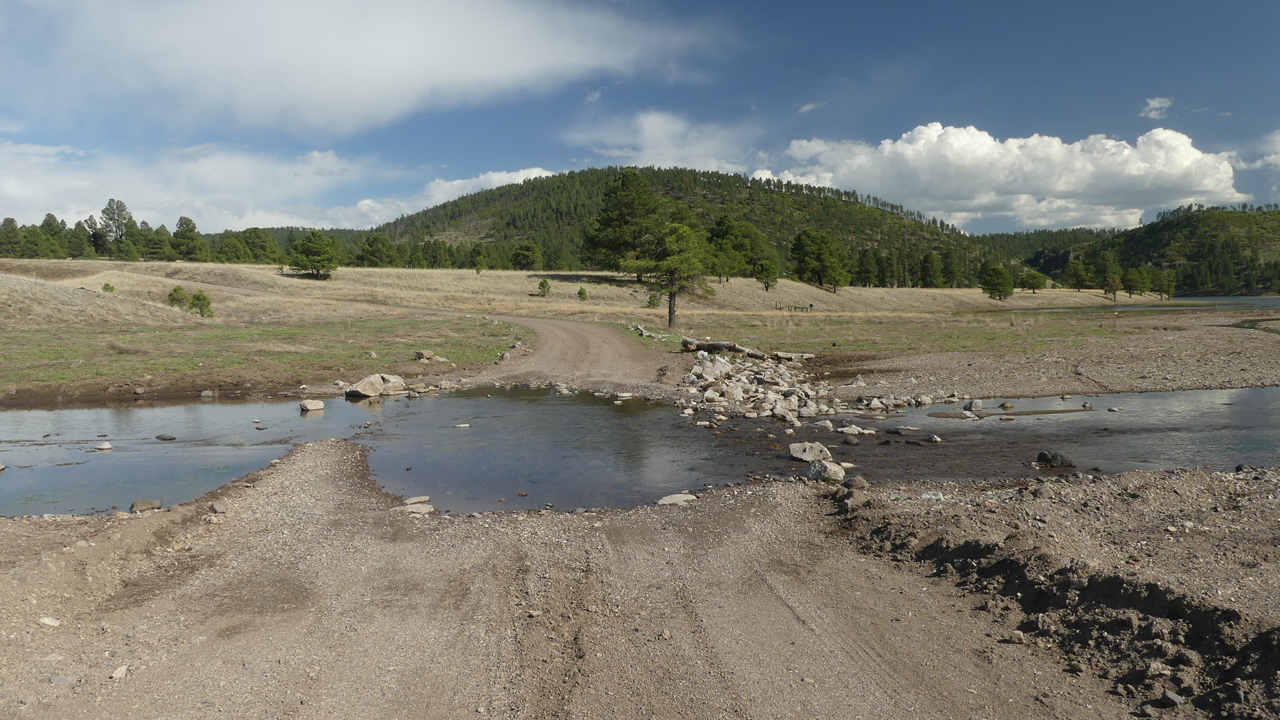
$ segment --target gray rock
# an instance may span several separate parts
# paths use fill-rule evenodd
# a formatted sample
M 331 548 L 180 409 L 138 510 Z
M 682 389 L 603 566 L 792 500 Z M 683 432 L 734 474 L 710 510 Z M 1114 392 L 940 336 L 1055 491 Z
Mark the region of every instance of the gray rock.
M 133 502 L 130 507 L 130 512 L 138 513 L 161 508 L 161 502 L 157 499 L 141 499 Z
M 684 493 L 679 493 L 665 496 L 656 501 L 656 505 L 674 505 L 679 507 L 683 507 L 697 498 L 693 495 Z
M 935 491 L 924 492 L 920 497 L 926 500 L 945 501 L 945 497 L 942 493 Z
M 98 451 L 108 451 L 112 450 L 112 445 L 108 442 L 104 442 L 94 447 L 94 449 Z
M 864 490 L 869 488 L 869 484 L 863 476 L 859 474 L 847 479 L 843 484 L 843 486 L 853 489 Z
M 848 445 L 858 445 L 860 442 L 856 437 L 852 436 L 845 436 L 842 441 L 843 444 Z
M 1187 701 L 1182 696 L 1170 690 L 1165 690 L 1162 696 L 1162 700 L 1170 707 L 1178 707 L 1183 705 Z
M 1094 407 L 1092 403 L 1087 401 L 1082 404 L 1082 408 L 1085 410 L 1092 410 Z
M 499 357 L 500 361 L 508 361 L 512 358 L 510 352 L 503 352 Z
M 6 469 L 4 465 L 2 464 L 0 464 L 0 472 L 2 472 Z
M 791 443 L 789 447 L 789 451 L 792 458 L 800 461 L 809 462 L 816 460 L 830 461 L 832 457 L 830 452 L 826 446 L 819 443 Z
M 363 397 L 375 397 L 382 394 L 385 383 L 382 375 L 374 374 L 366 377 L 360 381 L 348 387 L 346 391 L 346 396 Z
M 168 434 L 163 434 L 163 433 L 156 436 L 155 435 L 155 439 L 162 441 L 170 441 L 177 440 L 175 436 Z
M 417 496 L 408 498 L 403 502 L 404 506 L 431 502 L 431 497 L 427 495 Z
M 216 514 L 222 514 L 227 512 L 227 507 L 223 503 L 215 501 L 210 506 L 210 510 Z
M 308 399 L 300 402 L 300 408 L 302 412 L 320 411 L 324 411 L 324 404 L 321 400 Z
M 393 508 L 394 511 L 402 512 L 412 514 L 430 514 L 435 512 L 435 508 L 429 503 L 417 503 L 413 504 L 405 505 Z
M 825 481 L 840 482 L 844 480 L 845 474 L 844 469 L 837 464 L 824 460 L 813 460 L 802 470 L 799 476 L 808 481 L 817 481 L 821 480 Z
M 214 397 L 213 391 L 209 390 L 203 390 L 200 394 L 200 398 L 210 398 Z
M 420 361 L 430 361 L 435 355 L 433 351 L 425 350 L 414 351 L 414 359 Z
M 55 675 L 50 678 L 50 683 L 54 685 L 68 686 L 77 684 L 80 680 L 80 678 L 76 676 L 62 675 Z
M 109 679 L 114 680 L 120 680 L 125 678 L 128 675 L 129 665 L 123 665 L 118 667 L 110 674 Z
M 823 420 L 814 423 L 814 425 L 818 427 L 822 427 L 828 430 L 834 430 L 834 426 L 832 422 L 828 420 Z
M 1075 463 L 1067 456 L 1057 451 L 1050 452 L 1042 451 L 1037 455 L 1037 463 L 1043 467 L 1052 468 L 1069 468 L 1076 467 Z
M 981 399 L 973 399 L 963 405 L 963 410 L 971 411 L 971 412 L 980 410 L 984 407 Z

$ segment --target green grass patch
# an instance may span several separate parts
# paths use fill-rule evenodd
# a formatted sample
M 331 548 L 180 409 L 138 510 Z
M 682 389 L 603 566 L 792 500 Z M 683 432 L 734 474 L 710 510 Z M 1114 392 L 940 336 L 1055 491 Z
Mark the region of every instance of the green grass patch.
M 473 318 L 434 318 L 413 320 L 340 321 L 299 325 L 282 323 L 159 327 L 0 329 L 0 341 L 5 349 L 5 362 L 0 365 L 0 386 L 63 384 L 133 379 L 149 374 L 155 377 L 191 372 L 246 371 L 270 377 L 341 373 L 345 376 L 394 371 L 411 363 L 413 350 L 430 350 L 458 364 L 493 362 L 501 351 L 518 341 L 529 342 L 535 333 L 519 326 Z

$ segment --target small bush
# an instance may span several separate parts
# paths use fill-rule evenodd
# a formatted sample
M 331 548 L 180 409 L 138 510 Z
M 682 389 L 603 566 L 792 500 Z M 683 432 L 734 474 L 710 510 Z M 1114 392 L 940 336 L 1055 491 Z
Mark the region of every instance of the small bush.
M 212 317 L 214 313 L 211 307 L 211 299 L 202 291 L 198 291 L 190 297 L 189 303 L 189 307 L 192 311 L 197 313 L 202 317 Z
M 116 288 L 109 283 L 104 283 L 102 287 L 102 291 L 108 293 L 116 293 Z
M 549 281 L 545 278 L 543 278 L 538 285 L 538 295 L 542 297 L 550 296 L 551 288 Z
M 577 296 L 580 301 L 588 301 L 588 294 L 584 287 L 580 287 L 578 291 Z
M 182 286 L 175 286 L 168 295 L 168 303 L 173 306 L 186 309 L 191 299 Z
M 647 304 L 647 308 L 655 308 L 659 307 L 660 303 L 660 299 L 659 294 L 655 292 L 651 292 L 648 297 Z

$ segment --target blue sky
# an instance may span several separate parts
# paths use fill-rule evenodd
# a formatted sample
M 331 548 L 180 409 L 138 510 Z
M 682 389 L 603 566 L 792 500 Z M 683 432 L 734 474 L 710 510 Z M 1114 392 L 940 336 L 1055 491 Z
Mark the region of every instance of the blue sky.
M 100 211 L 108 198 L 123 199 L 138 218 L 166 225 L 187 214 L 205 231 L 285 224 L 367 227 L 462 194 L 547 173 L 614 164 L 681 166 L 791 179 L 853 189 L 944 218 L 972 232 L 1066 226 L 1129 226 L 1179 203 L 1280 202 L 1280 6 L 1273 2 L 985 3 L 728 2 L 485 0 L 184 0 L 0 0 L 0 215 L 37 223 L 49 211 L 72 221 Z

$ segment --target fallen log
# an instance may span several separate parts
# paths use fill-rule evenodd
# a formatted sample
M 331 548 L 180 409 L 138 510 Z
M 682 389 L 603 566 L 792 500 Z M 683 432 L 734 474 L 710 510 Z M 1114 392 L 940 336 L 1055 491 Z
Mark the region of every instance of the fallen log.
M 767 359 L 767 355 L 760 351 L 750 349 L 733 342 L 723 341 L 705 341 L 686 336 L 682 338 L 682 347 L 691 352 L 697 351 L 716 352 L 731 352 L 744 354 L 755 359 Z
M 767 359 L 771 357 L 778 360 L 788 361 L 804 360 L 814 358 L 813 354 L 774 352 L 772 355 L 745 347 L 735 342 L 702 340 L 685 336 L 682 340 L 682 345 L 687 351 L 730 352 L 744 354 L 754 359 Z

